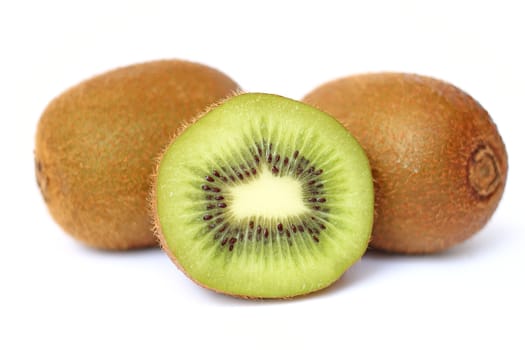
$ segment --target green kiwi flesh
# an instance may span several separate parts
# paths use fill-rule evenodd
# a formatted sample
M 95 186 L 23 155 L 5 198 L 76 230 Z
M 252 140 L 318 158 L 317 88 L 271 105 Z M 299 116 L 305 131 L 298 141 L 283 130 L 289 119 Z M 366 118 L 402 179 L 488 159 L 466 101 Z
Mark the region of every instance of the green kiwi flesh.
M 307 94 L 304 101 L 329 113 L 342 122 L 357 139 L 366 151 L 370 161 L 375 182 L 376 212 L 371 247 L 394 253 L 419 254 L 439 252 L 454 246 L 470 237 L 484 226 L 495 211 L 502 196 L 506 181 L 508 165 L 505 146 L 496 126 L 485 109 L 469 95 L 451 84 L 432 78 L 413 74 L 393 73 L 375 73 L 351 76 L 326 83 Z
M 36 178 L 46 204 L 55 221 L 70 235 L 89 246 L 102 249 L 119 250 L 158 246 L 149 215 L 148 199 L 150 194 L 151 176 L 155 168 L 156 158 L 180 127 L 188 123 L 210 105 L 232 94 L 239 86 L 224 74 L 214 69 L 200 64 L 178 60 L 159 60 L 122 67 L 89 79 L 69 89 L 53 100 L 44 111 L 39 122 L 36 135 L 35 158 Z
M 309 293 L 326 287 L 336 280 L 363 255 L 369 242 L 373 217 L 373 184 L 367 157 L 361 147 L 342 125 L 330 116 L 305 104 L 275 95 L 248 93 L 233 97 L 209 111 L 173 140 L 160 159 L 153 189 L 152 201 L 159 239 L 163 248 L 180 269 L 199 285 L 222 293 L 249 298 L 284 298 Z

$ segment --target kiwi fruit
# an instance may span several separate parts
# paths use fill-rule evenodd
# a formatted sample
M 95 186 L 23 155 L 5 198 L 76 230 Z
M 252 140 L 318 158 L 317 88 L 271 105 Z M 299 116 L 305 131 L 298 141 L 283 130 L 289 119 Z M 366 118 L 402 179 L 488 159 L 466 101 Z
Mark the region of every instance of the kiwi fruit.
M 177 266 L 197 284 L 222 293 L 247 298 L 285 298 L 308 293 L 327 287 L 365 253 L 370 238 L 373 219 L 373 185 L 368 160 L 362 148 L 343 126 L 332 117 L 303 103 L 275 95 L 256 93 L 244 93 L 226 100 L 202 116 L 172 141 L 160 158 L 155 176 L 152 197 L 152 208 L 161 245 Z
M 332 115 L 345 125 L 365 149 L 371 164 L 375 187 L 375 219 L 371 247 L 392 253 L 422 254 L 442 251 L 464 241 L 482 228 L 493 214 L 502 196 L 506 181 L 508 164 L 505 147 L 496 127 L 486 110 L 473 98 L 458 88 L 444 81 L 419 75 L 389 72 L 355 75 L 329 82 L 315 89 L 304 97 L 303 101 L 319 108 Z
M 160 60 L 123 67 L 92 78 L 66 91 L 52 101 L 44 111 L 38 124 L 34 151 L 37 182 L 51 215 L 62 228 L 72 236 L 85 244 L 96 248 L 112 250 L 124 250 L 158 245 L 152 227 L 148 204 L 152 174 L 158 154 L 169 141 L 178 128 L 187 123 L 209 105 L 230 95 L 239 88 L 237 84 L 222 73 L 205 65 L 179 60 Z

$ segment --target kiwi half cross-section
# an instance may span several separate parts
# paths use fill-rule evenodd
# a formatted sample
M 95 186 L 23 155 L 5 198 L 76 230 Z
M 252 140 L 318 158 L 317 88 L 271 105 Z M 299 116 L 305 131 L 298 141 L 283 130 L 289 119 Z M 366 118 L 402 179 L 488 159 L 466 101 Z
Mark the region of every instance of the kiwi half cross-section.
M 153 188 L 152 203 L 158 236 L 163 248 L 179 268 L 199 285 L 222 293 L 249 298 L 284 298 L 313 292 L 330 285 L 364 254 L 370 238 L 373 219 L 373 184 L 367 157 L 358 143 L 339 122 L 327 114 L 305 104 L 279 96 L 259 93 L 246 93 L 231 98 L 207 112 L 172 141 L 160 158 Z

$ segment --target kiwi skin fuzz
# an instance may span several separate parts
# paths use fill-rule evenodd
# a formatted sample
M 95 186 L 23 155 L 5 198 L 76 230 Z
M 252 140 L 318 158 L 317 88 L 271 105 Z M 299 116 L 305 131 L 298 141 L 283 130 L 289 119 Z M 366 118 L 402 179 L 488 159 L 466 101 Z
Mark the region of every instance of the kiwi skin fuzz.
M 446 82 L 432 78 L 413 74 L 393 73 L 370 73 L 343 78 L 329 82 L 315 89 L 304 97 L 304 101 L 336 117 L 356 137 L 367 153 L 371 164 L 375 190 L 375 216 L 371 247 L 388 252 L 407 254 L 423 254 L 443 251 L 467 239 L 484 227 L 496 209 L 503 193 L 507 177 L 508 163 L 507 154 L 502 138 L 487 111 L 473 98 L 458 88 Z
M 41 116 L 37 129 L 34 155 L 37 182 L 43 197 L 53 218 L 65 231 L 78 240 L 91 247 L 110 250 L 124 250 L 156 246 L 157 244 L 148 210 L 148 198 L 152 173 L 155 166 L 155 158 L 176 132 L 209 105 L 230 95 L 240 88 L 234 81 L 222 73 L 208 66 L 181 60 L 159 60 L 122 67 L 94 77 L 69 89 L 51 101 Z

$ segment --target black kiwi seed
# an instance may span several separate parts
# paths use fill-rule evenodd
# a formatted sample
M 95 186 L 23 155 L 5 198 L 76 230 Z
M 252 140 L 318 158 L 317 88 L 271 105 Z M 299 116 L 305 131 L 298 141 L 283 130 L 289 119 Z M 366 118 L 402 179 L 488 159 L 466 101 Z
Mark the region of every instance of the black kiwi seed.
M 272 226 L 267 221 L 256 225 L 253 219 L 241 224 L 224 223 L 224 213 L 216 209 L 228 209 L 228 201 L 222 193 L 222 186 L 228 186 L 227 182 L 242 183 L 259 174 L 260 167 L 264 167 L 259 160 L 263 157 L 267 162 L 268 169 L 274 175 L 282 174 L 284 175 L 291 174 L 303 179 L 309 207 L 317 214 L 310 216 L 312 221 L 316 221 L 315 215 L 321 215 L 329 209 L 324 207 L 327 198 L 320 196 L 320 190 L 323 186 L 322 179 L 323 170 L 309 164 L 310 160 L 301 155 L 297 149 L 291 155 L 287 156 L 274 149 L 274 144 L 263 141 L 255 144 L 254 151 L 246 153 L 244 160 L 241 164 L 229 168 L 223 167 L 221 172 L 213 168 L 204 177 L 206 183 L 199 185 L 204 193 L 218 193 L 215 195 L 205 194 L 204 198 L 208 201 L 205 207 L 208 212 L 203 213 L 202 218 L 204 222 L 214 221 L 206 226 L 213 234 L 213 239 L 219 242 L 220 246 L 227 247 L 229 252 L 234 251 L 237 241 L 261 241 L 268 242 L 283 236 L 291 246 L 295 235 L 308 234 L 315 243 L 320 242 L 319 233 L 326 228 L 325 224 L 312 222 L 307 224 L 305 218 L 293 219 L 277 223 Z M 216 183 L 220 180 L 218 185 L 210 185 Z M 281 167 L 276 165 L 281 163 Z

